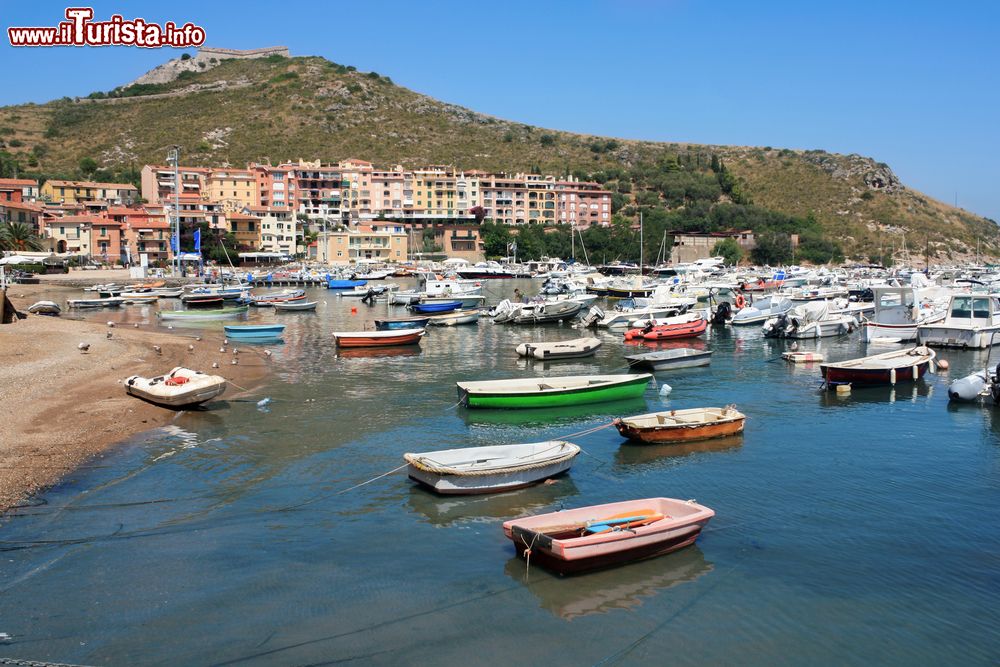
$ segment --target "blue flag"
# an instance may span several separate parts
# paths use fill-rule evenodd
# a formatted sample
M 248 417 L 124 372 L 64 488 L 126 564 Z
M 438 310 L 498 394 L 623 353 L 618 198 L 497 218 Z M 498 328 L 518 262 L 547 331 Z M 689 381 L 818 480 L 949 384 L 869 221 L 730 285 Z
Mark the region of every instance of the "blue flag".
M 171 249 L 175 254 L 179 253 L 178 241 L 177 234 L 171 235 L 170 244 Z
M 199 254 L 201 250 L 201 232 L 199 228 L 194 231 L 194 251 Z

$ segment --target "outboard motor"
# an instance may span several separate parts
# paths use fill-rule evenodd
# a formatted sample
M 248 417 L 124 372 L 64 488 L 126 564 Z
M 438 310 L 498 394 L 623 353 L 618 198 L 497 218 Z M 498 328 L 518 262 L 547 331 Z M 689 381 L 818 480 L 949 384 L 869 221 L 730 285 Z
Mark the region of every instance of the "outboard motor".
M 376 300 L 376 294 L 375 289 L 369 288 L 365 296 L 360 300 L 365 303 L 369 305 L 374 305 Z
M 987 376 L 987 372 L 983 370 L 954 381 L 949 385 L 948 394 L 950 400 L 959 401 L 974 401 L 978 399 L 989 384 L 989 380 Z
M 589 327 L 596 326 L 596 324 L 604 318 L 605 314 L 603 310 L 596 306 L 593 306 L 589 311 L 586 317 L 583 318 L 581 322 L 584 327 Z
M 712 319 L 712 323 L 716 325 L 723 325 L 732 317 L 732 308 L 730 303 L 726 301 L 722 301 L 719 305 Z

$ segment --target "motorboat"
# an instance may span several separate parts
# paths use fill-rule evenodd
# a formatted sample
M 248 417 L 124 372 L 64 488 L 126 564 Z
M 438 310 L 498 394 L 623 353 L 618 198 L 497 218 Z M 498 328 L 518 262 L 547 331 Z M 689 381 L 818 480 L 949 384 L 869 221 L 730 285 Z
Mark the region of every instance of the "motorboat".
M 225 391 L 227 383 L 224 377 L 211 375 L 182 367 L 176 367 L 167 374 L 151 378 L 147 378 L 136 375 L 125 379 L 124 384 L 128 394 L 159 405 L 172 408 L 186 408 L 200 404 L 217 397 Z
M 786 297 L 778 295 L 769 295 L 756 298 L 749 304 L 735 312 L 730 323 L 735 326 L 760 324 L 770 319 L 786 313 L 793 307 L 791 300 Z
M 56 302 L 45 300 L 36 302 L 27 308 L 27 312 L 32 314 L 52 316 L 58 316 L 61 312 L 61 308 Z
M 937 288 L 930 290 L 926 288 L 887 286 L 872 287 L 874 314 L 863 322 L 863 338 L 866 343 L 870 343 L 877 338 L 895 338 L 901 341 L 914 341 L 917 337 L 917 327 L 923 324 L 933 324 L 943 321 L 948 312 L 947 301 L 940 298 L 941 289 Z
M 841 335 L 854 331 L 858 327 L 857 319 L 848 315 L 834 315 L 829 312 L 829 302 L 819 301 L 802 304 L 794 307 L 787 312 L 767 320 L 762 328 L 764 337 L 796 339 L 808 339 Z
M 554 322 L 561 322 L 576 317 L 583 307 L 580 302 L 569 300 L 557 301 L 523 305 L 512 320 L 515 324 L 538 324 Z
M 504 492 L 532 485 L 567 472 L 581 450 L 577 445 L 564 441 L 547 441 L 532 443 L 476 447 L 404 454 L 408 476 L 439 494 L 466 495 Z
M 512 541 L 519 556 L 560 574 L 571 574 L 663 555 L 690 546 L 715 514 L 713 510 L 695 502 L 668 498 L 647 498 L 585 507 L 514 519 L 504 522 L 503 527 L 505 536 Z
M 922 345 L 974 349 L 984 349 L 1000 343 L 1000 336 L 995 335 L 1000 329 L 1000 294 L 953 294 L 948 307 L 946 317 L 938 323 L 917 325 L 917 342 Z

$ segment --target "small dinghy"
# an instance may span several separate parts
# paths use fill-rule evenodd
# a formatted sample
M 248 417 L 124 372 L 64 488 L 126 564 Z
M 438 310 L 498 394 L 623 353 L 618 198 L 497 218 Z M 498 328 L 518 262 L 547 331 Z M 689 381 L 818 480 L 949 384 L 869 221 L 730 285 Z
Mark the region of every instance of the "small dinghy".
M 276 312 L 312 311 L 315 311 L 318 303 L 317 301 L 296 301 L 291 302 L 275 302 L 273 306 Z
M 504 492 L 529 486 L 568 471 L 581 448 L 565 441 L 548 441 L 536 443 L 478 447 L 405 454 L 409 477 L 441 494 L 478 494 Z
M 166 320 L 170 320 L 174 319 L 179 320 L 198 321 L 203 320 L 218 320 L 236 317 L 248 313 L 248 305 L 242 305 L 226 308 L 202 310 L 158 311 L 157 316 L 162 319 Z
M 624 334 L 625 340 L 637 340 L 656 341 L 695 337 L 699 336 L 707 330 L 708 320 L 698 314 L 693 314 L 668 319 L 666 323 L 659 324 L 652 322 L 641 328 L 630 330 Z
M 480 314 L 479 309 L 471 309 L 467 310 L 457 310 L 452 312 L 439 315 L 433 315 L 429 317 L 429 324 L 437 326 L 452 326 L 466 324 L 474 324 L 478 322 Z
M 425 329 L 420 328 L 398 330 L 337 332 L 333 333 L 337 347 L 345 348 L 374 347 L 383 347 L 420 344 L 420 340 L 425 334 Z
M 196 294 L 194 295 L 185 295 L 181 297 L 181 302 L 189 308 L 194 308 L 211 309 L 222 308 L 224 304 L 224 296 L 215 294 Z
M 61 307 L 57 304 L 55 302 L 42 300 L 35 303 L 28 307 L 27 312 L 40 315 L 57 316 L 61 314 Z
M 620 375 L 602 375 L 523 378 L 487 381 L 456 382 L 461 403 L 470 408 L 538 408 L 568 406 L 637 398 L 643 396 L 652 374 L 624 374 Z
M 287 303 L 301 301 L 305 301 L 305 294 L 304 290 L 286 290 L 281 292 L 271 293 L 251 297 L 251 305 L 258 307 L 268 307 L 273 306 L 278 303 Z
M 174 408 L 188 407 L 200 404 L 219 396 L 225 391 L 227 384 L 225 378 L 177 366 L 167 374 L 151 378 L 132 376 L 125 380 L 126 393 L 159 405 Z
M 743 432 L 746 416 L 731 406 L 723 408 L 698 408 L 651 413 L 614 420 L 614 424 L 622 436 L 638 442 L 655 444 L 701 440 L 734 435 Z
M 593 356 L 602 343 L 599 339 L 591 337 L 586 337 L 556 342 L 530 342 L 522 343 L 516 347 L 516 351 L 520 356 L 543 360 L 552 360 L 578 358 Z
M 691 500 L 686 501 L 668 498 L 649 498 L 586 507 L 509 520 L 503 524 L 504 533 L 515 545 L 518 556 L 561 574 L 570 574 L 617 565 L 667 554 L 693 544 L 704 527 L 716 515 L 714 511 Z
M 839 362 L 821 364 L 820 369 L 827 386 L 831 388 L 839 384 L 849 384 L 861 386 L 894 385 L 898 382 L 915 382 L 929 371 L 933 372 L 933 366 L 936 353 L 925 345 L 912 348 L 894 351 L 876 355 Z
M 430 323 L 431 316 L 418 316 L 416 317 L 379 319 L 374 320 L 376 330 L 380 331 L 421 328 L 425 327 Z
M 659 371 L 710 365 L 712 351 L 689 348 L 678 348 L 647 353 L 624 356 L 631 368 Z
M 515 324 L 538 324 L 564 321 L 576 317 L 584 306 L 578 301 L 562 300 L 564 301 L 547 302 L 536 304 L 529 308 L 522 307 L 519 312 L 512 320 Z
M 329 279 L 327 282 L 328 289 L 335 290 L 352 290 L 366 285 L 368 280 L 351 280 Z
M 285 324 L 276 324 L 272 325 L 225 325 L 224 330 L 227 337 L 237 340 L 268 339 L 276 339 L 282 334 L 285 328 Z
M 414 303 L 408 306 L 413 312 L 423 314 L 436 314 L 450 312 L 461 308 L 463 302 L 456 300 L 451 301 L 428 303 Z
M 75 309 L 97 308 L 114 307 L 118 307 L 122 305 L 123 299 L 116 297 L 106 297 L 108 298 L 88 299 L 83 299 L 67 300 L 67 307 Z

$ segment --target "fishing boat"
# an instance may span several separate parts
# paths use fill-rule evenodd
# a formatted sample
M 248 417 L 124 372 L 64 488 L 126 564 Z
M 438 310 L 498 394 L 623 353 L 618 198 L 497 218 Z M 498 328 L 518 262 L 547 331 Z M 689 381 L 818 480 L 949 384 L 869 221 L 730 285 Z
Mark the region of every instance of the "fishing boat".
M 327 282 L 328 289 L 337 290 L 353 289 L 367 285 L 367 280 L 353 280 L 329 279 Z
M 653 375 L 647 374 L 624 374 L 620 375 L 602 375 L 520 378 L 503 380 L 456 382 L 461 403 L 470 408 L 506 408 L 510 409 L 555 407 L 587 404 L 641 397 Z
M 425 329 L 420 328 L 398 330 L 372 331 L 335 332 L 333 334 L 337 346 L 346 348 L 371 347 L 383 347 L 419 344 L 420 340 L 425 334 Z
M 408 329 L 421 328 L 426 327 L 429 323 L 431 318 L 430 316 L 415 316 L 417 317 L 374 319 L 375 328 L 379 331 Z
M 623 437 L 643 443 L 664 443 L 693 441 L 734 435 L 743 432 L 746 416 L 731 406 L 723 408 L 712 407 L 665 411 L 615 419 L 613 423 Z
M 704 527 L 716 513 L 712 510 L 695 502 L 666 498 L 649 498 L 591 506 L 510 520 L 503 524 L 504 534 L 514 543 L 518 556 L 561 574 L 571 574 L 664 555 L 693 544 Z
M 280 302 L 275 302 L 273 306 L 276 312 L 290 312 L 311 311 L 315 311 L 318 303 L 317 301 L 310 301 L 298 300 L 300 301 Z
M 151 378 L 147 378 L 136 375 L 125 379 L 124 384 L 127 393 L 156 404 L 173 408 L 185 408 L 200 404 L 219 396 L 225 391 L 227 384 L 225 378 L 177 366 L 167 374 Z
M 238 340 L 245 339 L 258 339 L 277 338 L 282 334 L 285 328 L 285 324 L 267 324 L 265 325 L 225 325 L 224 328 L 227 337 Z
M 753 303 L 745 306 L 737 311 L 732 317 L 731 324 L 736 326 L 762 323 L 774 317 L 787 313 L 794 306 L 789 298 L 778 295 L 771 295 L 754 299 Z
M 35 303 L 28 307 L 27 311 L 32 314 L 54 316 L 58 316 L 61 312 L 61 307 L 53 301 L 42 300 Z
M 560 322 L 574 318 L 582 309 L 582 304 L 576 301 L 568 300 L 535 304 L 531 309 L 522 307 L 512 321 L 517 324 L 536 324 Z
M 248 312 L 248 305 L 241 305 L 218 309 L 198 310 L 164 311 L 158 311 L 157 316 L 162 319 L 167 320 L 185 320 L 189 321 L 210 320 L 221 320 L 240 316 Z
M 677 348 L 673 349 L 624 356 L 630 368 L 657 371 L 670 370 L 710 365 L 712 350 L 699 350 L 691 348 Z
M 941 298 L 941 288 L 930 288 L 878 286 L 872 287 L 874 314 L 863 322 L 863 338 L 868 344 L 879 338 L 893 338 L 903 341 L 913 341 L 917 339 L 917 327 L 924 324 L 933 324 L 943 321 L 948 313 L 947 302 Z
M 592 336 L 556 342 L 527 342 L 519 344 L 516 348 L 516 352 L 521 356 L 546 361 L 594 356 L 598 348 L 602 345 L 602 341 Z
M 635 340 L 640 339 L 648 341 L 658 341 L 683 338 L 690 338 L 699 336 L 705 332 L 709 322 L 699 314 L 689 314 L 663 320 L 663 324 L 650 323 L 641 328 L 629 330 L 624 335 L 625 340 Z
M 917 325 L 917 340 L 919 344 L 940 347 L 952 347 L 970 349 L 984 349 L 1000 343 L 1000 336 L 995 336 L 1000 330 L 1000 294 L 963 294 L 952 296 L 945 319 L 937 323 Z
M 452 326 L 466 324 L 473 324 L 478 322 L 480 314 L 479 309 L 471 309 L 467 310 L 456 310 L 451 312 L 438 315 L 433 315 L 429 317 L 429 324 L 437 326 Z
M 70 308 L 80 309 L 93 308 L 118 307 L 122 305 L 123 299 L 116 297 L 106 297 L 108 298 L 88 299 L 81 299 L 67 300 L 67 306 Z
M 224 299 L 222 295 L 202 294 L 196 295 L 186 295 L 181 298 L 182 303 L 189 308 L 199 308 L 214 309 L 224 307 Z
M 580 449 L 577 445 L 564 441 L 546 441 L 534 443 L 476 447 L 404 454 L 408 477 L 441 494 L 466 495 L 504 492 L 529 486 L 564 473 L 569 470 Z
M 461 308 L 463 302 L 456 300 L 424 304 L 425 303 L 414 303 L 409 306 L 410 310 L 417 313 L 435 314 L 453 311 Z
M 305 294 L 304 290 L 287 290 L 282 292 L 270 293 L 252 297 L 250 304 L 259 307 L 270 307 L 277 303 L 288 303 L 305 300 Z
M 839 362 L 820 364 L 821 373 L 828 387 L 844 384 L 863 386 L 894 385 L 898 382 L 914 382 L 933 369 L 935 352 L 924 345 L 913 348 L 893 351 L 881 354 Z

